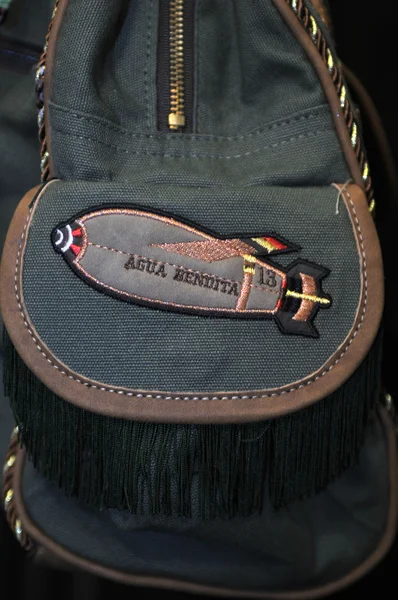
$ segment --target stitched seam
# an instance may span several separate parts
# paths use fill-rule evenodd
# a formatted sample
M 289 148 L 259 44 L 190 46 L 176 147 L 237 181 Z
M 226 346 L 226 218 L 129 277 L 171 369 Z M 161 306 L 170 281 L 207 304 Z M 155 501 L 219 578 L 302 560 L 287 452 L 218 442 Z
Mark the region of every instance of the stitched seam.
M 282 121 L 263 126 L 256 130 L 240 136 L 217 136 L 194 134 L 184 134 L 184 139 L 196 141 L 216 141 L 220 142 L 227 141 L 243 141 L 260 135 L 266 132 L 272 131 L 298 122 L 310 120 L 323 114 L 321 110 L 315 110 L 308 114 L 298 116 Z M 101 118 L 91 117 L 73 112 L 69 109 L 51 103 L 51 109 L 57 111 L 62 112 L 72 117 L 97 125 L 101 125 L 109 130 L 134 139 L 171 139 L 177 141 L 177 137 L 173 137 L 166 133 L 156 135 L 152 134 L 146 134 L 134 133 L 107 122 Z
M 299 135 L 268 146 L 263 146 L 254 150 L 234 155 L 225 155 L 205 153 L 198 154 L 192 153 L 171 153 L 153 152 L 133 151 L 111 144 L 105 142 L 101 140 L 85 136 L 81 136 L 61 130 L 62 129 L 53 128 L 53 130 L 62 135 L 77 139 L 89 141 L 130 155 L 149 156 L 161 156 L 165 158 L 192 158 L 197 159 L 201 158 L 222 159 L 226 160 L 246 157 L 264 151 L 264 150 L 276 148 L 298 140 L 316 136 L 331 131 L 331 129 L 327 128 Z
M 201 275 L 205 275 L 209 277 L 218 277 L 225 281 L 229 283 L 235 283 L 240 284 L 240 281 L 227 279 L 215 273 L 211 274 L 188 268 L 182 265 L 179 265 L 162 260 L 158 259 L 149 259 L 152 260 L 156 260 L 161 263 L 170 266 L 190 272 L 195 274 L 200 273 Z M 123 255 L 132 256 L 133 254 L 129 253 L 113 248 L 102 245 L 91 243 L 93 242 L 88 242 L 88 245 L 91 246 L 110 251 Z M 280 292 L 265 286 L 261 287 L 259 286 L 251 285 L 252 288 L 270 292 L 279 295 Z M 147 259 L 147 257 L 141 256 L 139 257 L 142 258 Z
M 340 361 L 346 353 L 357 336 L 364 320 L 367 308 L 368 285 L 367 268 L 367 260 L 362 232 L 353 201 L 350 193 L 345 189 L 344 193 L 348 199 L 352 208 L 355 225 L 358 232 L 360 249 L 363 262 L 362 270 L 364 278 L 364 303 L 361 316 L 358 324 L 350 339 L 347 343 L 345 348 L 331 365 L 317 376 L 309 380 L 305 383 L 293 387 L 287 390 L 270 394 L 219 396 L 215 395 L 201 396 L 180 396 L 160 394 L 149 394 L 137 393 L 133 391 L 126 391 L 106 386 L 101 386 L 91 383 L 83 381 L 77 377 L 67 372 L 53 362 L 44 351 L 26 319 L 24 309 L 21 303 L 18 287 L 18 278 L 21 252 L 33 206 L 30 210 L 26 220 L 18 250 L 16 262 L 14 285 L 18 306 L 24 323 L 35 344 L 37 349 L 51 366 L 70 379 L 87 387 L 114 394 L 128 397 L 169 400 L 243 400 L 248 400 L 270 398 L 276 397 L 288 394 L 311 385 L 331 371 Z
M 153 0 L 150 0 L 149 4 L 149 8 L 147 16 L 147 32 L 146 55 L 146 62 L 144 72 L 144 93 L 145 101 L 146 123 L 149 130 L 150 128 L 150 120 L 149 97 L 149 93 L 148 78 L 150 57 L 151 39 L 151 18 L 153 6 Z

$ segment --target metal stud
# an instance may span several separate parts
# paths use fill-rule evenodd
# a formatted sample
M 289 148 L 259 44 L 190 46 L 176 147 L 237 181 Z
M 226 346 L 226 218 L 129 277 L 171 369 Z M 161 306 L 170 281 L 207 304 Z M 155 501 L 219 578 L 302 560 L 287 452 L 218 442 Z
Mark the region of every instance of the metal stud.
M 327 51 L 327 61 L 330 74 L 334 73 L 333 72 L 334 66 L 334 62 L 332 54 L 328 48 Z
M 4 465 L 3 470 L 3 475 L 5 475 L 9 469 L 13 466 L 16 460 L 16 455 L 11 455 L 8 459 Z
M 49 151 L 45 152 L 41 161 L 41 171 L 44 171 L 48 163 L 49 157 L 49 153 L 47 152 Z
M 38 128 L 40 129 L 42 126 L 44 122 L 44 107 L 43 107 L 39 110 L 38 117 Z
M 12 441 L 18 436 L 19 432 L 19 428 L 17 425 L 13 430 L 11 434 L 11 441 Z
M 356 123 L 354 123 L 352 128 L 351 137 L 351 141 L 354 148 L 356 147 L 358 136 L 358 131 Z
M 341 90 L 340 97 L 340 103 L 342 108 L 344 108 L 345 107 L 346 99 L 347 92 L 345 87 L 344 84 Z
M 21 542 L 23 531 L 22 524 L 20 520 L 21 519 L 16 519 L 14 530 L 16 537 L 17 538 L 19 542 Z
M 385 405 L 386 409 L 390 412 L 392 412 L 394 408 L 394 405 L 392 397 L 389 393 L 386 393 L 384 396 Z
M 12 501 L 14 494 L 14 493 L 13 489 L 9 489 L 6 494 L 5 497 L 4 507 L 5 511 L 7 511 L 11 501 Z
M 310 18 L 312 33 L 312 38 L 315 43 L 318 30 L 317 24 L 313 16 L 310 17 Z
M 38 85 L 43 82 L 42 81 L 44 77 L 45 71 L 45 65 L 43 65 L 36 71 L 36 75 L 35 79 L 36 85 Z

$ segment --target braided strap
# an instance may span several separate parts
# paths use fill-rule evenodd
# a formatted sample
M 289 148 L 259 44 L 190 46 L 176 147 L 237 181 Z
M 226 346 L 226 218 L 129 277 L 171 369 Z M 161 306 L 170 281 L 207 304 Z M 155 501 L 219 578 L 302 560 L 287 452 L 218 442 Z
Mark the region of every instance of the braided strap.
M 42 54 L 39 61 L 36 72 L 35 86 L 37 99 L 38 117 L 38 121 L 41 161 L 41 178 L 42 182 L 47 181 L 49 174 L 49 155 L 45 127 L 45 113 L 44 90 L 44 84 L 48 46 L 50 35 L 54 21 L 58 6 L 60 0 L 55 0 L 55 2 L 51 20 L 49 26 Z
M 31 551 L 35 546 L 33 541 L 24 531 L 22 523 L 17 511 L 15 503 L 14 481 L 15 467 L 19 443 L 18 436 L 19 431 L 17 426 L 13 431 L 11 436 L 9 448 L 7 453 L 3 470 L 3 497 L 5 514 L 10 527 L 21 546 L 27 551 Z
M 354 150 L 359 163 L 366 193 L 371 211 L 375 208 L 374 192 L 364 145 L 354 113 L 344 80 L 341 65 L 335 61 L 331 50 L 323 32 L 310 12 L 306 4 L 305 0 L 286 0 L 304 27 L 314 43 L 328 68 L 332 80 L 340 100 L 341 107 L 348 129 L 352 146 Z

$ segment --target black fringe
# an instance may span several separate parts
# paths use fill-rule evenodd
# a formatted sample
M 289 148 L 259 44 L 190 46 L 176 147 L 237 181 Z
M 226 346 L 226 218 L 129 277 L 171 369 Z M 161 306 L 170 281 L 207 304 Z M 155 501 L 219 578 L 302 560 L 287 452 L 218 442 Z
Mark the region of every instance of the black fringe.
M 331 396 L 304 410 L 272 421 L 240 425 L 171 425 L 136 422 L 94 414 L 79 408 L 57 397 L 36 378 L 19 357 L 7 335 L 4 335 L 4 385 L 20 429 L 21 441 L 37 469 L 66 493 L 93 507 L 127 509 L 135 514 L 170 515 L 210 519 L 252 515 L 261 511 L 265 481 L 273 508 L 279 508 L 296 500 L 310 496 L 323 489 L 346 468 L 356 463 L 368 423 L 379 394 L 381 339 L 377 340 L 368 356 L 347 383 Z

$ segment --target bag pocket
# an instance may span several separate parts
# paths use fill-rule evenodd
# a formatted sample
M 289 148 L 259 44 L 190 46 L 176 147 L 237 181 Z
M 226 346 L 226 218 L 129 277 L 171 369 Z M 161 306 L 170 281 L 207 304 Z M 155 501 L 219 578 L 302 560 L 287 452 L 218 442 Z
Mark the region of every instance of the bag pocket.
M 397 524 L 397 466 L 395 425 L 385 410 L 381 409 L 378 417 L 371 426 L 358 465 L 350 469 L 324 492 L 314 498 L 275 513 L 266 506 L 261 515 L 247 519 L 236 518 L 227 522 L 206 523 L 202 521 L 170 518 L 139 518 L 127 512 L 89 510 L 66 498 L 35 471 L 30 463 L 25 463 L 24 453 L 14 445 L 14 461 L 6 480 L 5 492 L 13 489 L 13 498 L 6 511 L 14 530 L 24 544 L 36 545 L 41 563 L 52 564 L 55 559 L 66 568 L 83 570 L 130 585 L 170 588 L 174 590 L 232 597 L 293 598 L 303 599 L 320 597 L 335 593 L 362 578 L 384 558 L 394 541 Z
M 23 200 L 11 224 L 2 261 L 1 307 L 10 342 L 6 363 L 6 385 L 25 447 L 43 474 L 92 507 L 128 509 L 137 514 L 170 514 L 208 518 L 242 516 L 261 511 L 263 483 L 267 478 L 272 504 L 277 508 L 323 489 L 327 483 L 356 461 L 368 420 L 379 394 L 380 338 L 376 339 L 383 303 L 383 275 L 378 240 L 363 191 L 356 186 L 311 188 L 255 187 L 190 188 L 158 185 L 52 181 Z
M 378 239 L 363 192 L 356 185 L 342 191 L 335 188 L 218 188 L 194 189 L 154 186 L 51 181 L 35 197 L 28 195 L 19 207 L 11 226 L 2 263 L 2 310 L 6 328 L 21 358 L 39 379 L 55 393 L 82 408 L 125 418 L 166 422 L 217 423 L 255 421 L 279 416 L 308 406 L 336 390 L 356 371 L 376 338 L 383 306 L 383 276 Z

